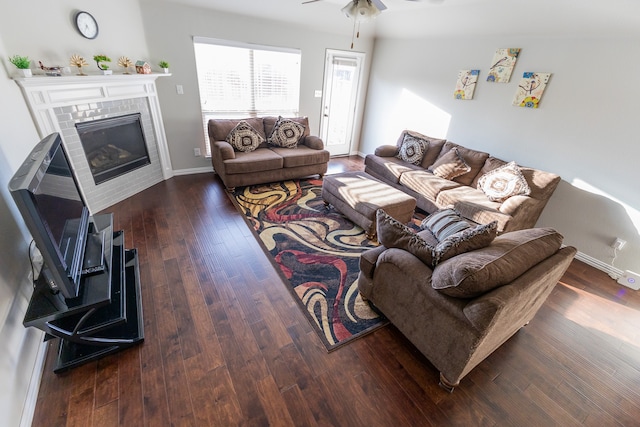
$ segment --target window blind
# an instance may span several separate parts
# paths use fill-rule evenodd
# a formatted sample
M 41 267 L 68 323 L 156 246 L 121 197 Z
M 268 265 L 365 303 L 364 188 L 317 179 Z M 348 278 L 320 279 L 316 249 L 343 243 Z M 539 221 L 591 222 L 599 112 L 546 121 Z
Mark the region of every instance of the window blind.
M 207 121 L 213 118 L 242 118 L 272 115 L 293 117 L 299 115 L 300 73 L 301 55 L 299 50 L 286 49 L 238 43 L 214 39 L 194 37 L 194 46 L 201 104 L 206 154 L 210 156 L 210 147 L 208 142 Z

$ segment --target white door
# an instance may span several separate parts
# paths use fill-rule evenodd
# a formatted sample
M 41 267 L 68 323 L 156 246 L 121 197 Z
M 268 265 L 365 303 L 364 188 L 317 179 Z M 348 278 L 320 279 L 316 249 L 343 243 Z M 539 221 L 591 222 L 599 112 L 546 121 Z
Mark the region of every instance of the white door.
M 327 149 L 332 156 L 349 155 L 353 144 L 355 116 L 360 86 L 362 64 L 364 59 L 364 53 L 334 50 L 328 49 L 326 53 L 324 86 L 323 91 L 321 127 L 321 136 Z

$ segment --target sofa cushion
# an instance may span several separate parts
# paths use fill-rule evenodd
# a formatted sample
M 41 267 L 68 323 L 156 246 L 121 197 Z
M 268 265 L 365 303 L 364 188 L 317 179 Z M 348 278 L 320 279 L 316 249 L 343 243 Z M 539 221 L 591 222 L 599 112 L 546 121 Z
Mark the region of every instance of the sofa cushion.
M 399 181 L 401 176 L 407 171 L 420 170 L 424 171 L 418 166 L 405 162 L 398 158 L 394 157 L 384 157 L 370 154 L 365 157 L 365 172 L 378 177 L 383 180 L 390 183 L 397 184 Z
M 434 247 L 419 235 L 415 233 L 408 227 L 387 214 L 383 209 L 378 209 L 376 213 L 377 224 L 376 225 L 377 237 L 380 243 L 387 248 L 398 248 L 411 253 L 424 263 L 430 266 L 433 264 L 434 254 Z
M 424 135 L 418 132 L 409 130 L 404 130 L 400 135 L 398 139 L 396 144 L 399 149 L 406 134 L 429 142 L 429 146 L 428 149 L 424 155 L 422 161 L 419 165 L 423 168 L 426 168 L 433 164 L 436 159 L 439 155 L 442 148 L 446 141 L 445 139 L 434 138 L 429 136 Z
M 416 165 L 420 164 L 429 147 L 429 141 L 404 132 L 404 137 L 398 151 L 397 157 L 406 162 Z
M 457 148 L 460 155 L 464 161 L 470 168 L 468 172 L 454 178 L 455 181 L 465 185 L 470 185 L 483 167 L 489 155 L 488 153 L 467 148 L 449 141 L 447 141 L 444 145 L 440 154 L 440 157 L 454 148 Z
M 463 253 L 480 249 L 487 246 L 496 238 L 497 230 L 497 222 L 493 221 L 491 223 L 468 228 L 453 234 L 440 241 L 434 250 L 433 267 L 437 266 L 439 263 Z
M 237 152 L 235 158 L 223 161 L 226 175 L 235 174 L 241 174 L 259 172 L 271 170 L 282 169 L 283 167 L 283 158 L 279 155 L 271 150 L 266 148 L 261 148 L 257 150 L 249 152 Z
M 273 128 L 272 132 L 269 135 L 267 142 L 272 145 L 279 147 L 290 148 L 296 147 L 304 133 L 305 127 L 301 124 L 292 120 L 279 117 Z
M 406 171 L 401 174 L 399 181 L 405 187 L 418 193 L 425 198 L 432 201 L 436 201 L 438 194 L 442 191 L 459 187 L 461 186 L 461 184 L 439 177 L 425 170 L 415 170 L 411 171 Z
M 436 162 L 428 168 L 429 171 L 438 176 L 445 179 L 452 180 L 459 176 L 467 173 L 471 170 L 459 153 L 457 148 L 454 148 L 436 160 Z
M 264 132 L 263 118 L 246 118 L 244 119 L 211 119 L 208 123 L 208 128 L 210 140 L 215 141 L 225 141 L 228 135 L 239 122 L 245 121 L 261 135 L 266 142 L 266 135 Z
M 453 209 L 449 208 L 447 209 L 439 210 L 426 217 L 421 224 L 421 228 L 429 230 L 438 241 L 439 242 L 451 235 L 466 229 L 471 226 L 464 220 L 458 212 Z
M 485 224 L 495 220 L 498 221 L 498 230 L 502 231 L 512 216 L 500 212 L 501 205 L 500 203 L 489 200 L 485 194 L 480 190 L 466 186 L 460 186 L 456 188 L 444 190 L 439 193 L 436 202 L 439 207 L 452 207 L 465 218 L 479 224 Z
M 518 195 L 530 195 L 530 189 L 525 178 L 517 164 L 514 162 L 510 162 L 487 173 L 479 179 L 477 188 L 482 190 L 490 200 L 498 202 L 503 202 L 510 197 Z
M 474 179 L 470 185 L 471 187 L 476 188 L 478 187 L 478 182 L 481 177 L 485 174 L 495 169 L 505 165 L 507 162 L 497 158 L 491 156 L 486 159 L 485 163 Z
M 264 124 L 263 124 L 265 135 L 272 135 L 273 129 L 279 118 L 274 116 L 266 116 L 261 119 Z M 304 130 L 303 135 L 305 137 L 310 135 L 310 132 L 308 118 L 309 117 L 304 116 L 300 117 L 290 117 L 286 119 L 296 122 L 304 126 Z
M 283 158 L 283 167 L 287 168 L 304 166 L 325 163 L 329 162 L 329 152 L 325 150 L 318 150 L 310 148 L 301 144 L 293 148 L 286 148 L 272 147 L 271 150 Z
M 560 248 L 563 237 L 552 228 L 535 228 L 510 232 L 497 237 L 490 245 L 482 249 L 462 254 L 443 262 L 434 270 L 432 278 L 432 287 L 439 290 L 449 296 L 463 298 L 472 298 L 511 282 L 532 267 L 555 253 Z
M 235 150 L 243 152 L 250 152 L 255 150 L 265 140 L 250 124 L 245 121 L 240 121 L 231 131 L 227 136 L 226 140 Z

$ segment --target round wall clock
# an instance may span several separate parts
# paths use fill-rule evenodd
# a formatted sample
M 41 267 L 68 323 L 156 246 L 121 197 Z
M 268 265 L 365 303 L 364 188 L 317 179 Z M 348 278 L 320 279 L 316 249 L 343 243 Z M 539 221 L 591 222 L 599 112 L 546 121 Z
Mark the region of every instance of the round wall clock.
M 85 11 L 79 11 L 75 17 L 75 24 L 77 29 L 82 36 L 88 39 L 95 39 L 97 36 L 99 31 L 97 22 L 93 16 L 89 13 Z

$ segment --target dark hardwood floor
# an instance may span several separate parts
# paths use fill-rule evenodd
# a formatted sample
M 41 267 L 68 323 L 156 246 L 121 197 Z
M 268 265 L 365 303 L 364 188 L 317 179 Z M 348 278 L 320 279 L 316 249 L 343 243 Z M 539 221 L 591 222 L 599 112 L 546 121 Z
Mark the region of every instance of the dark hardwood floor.
M 619 286 L 605 274 L 575 260 L 533 321 L 465 377 L 452 395 L 438 387 L 438 373 L 393 326 L 387 326 L 328 354 L 252 235 L 240 214 L 235 210 L 218 179 L 212 173 L 174 177 L 108 209 L 114 213 L 117 227 L 126 232 L 126 246 L 139 248 L 145 329 L 144 344 L 56 376 L 51 370 L 55 349 L 50 346 L 38 399 L 33 426 L 404 426 L 640 426 L 640 293 Z M 332 160 L 329 173 L 362 168 L 362 159 L 352 157 Z

